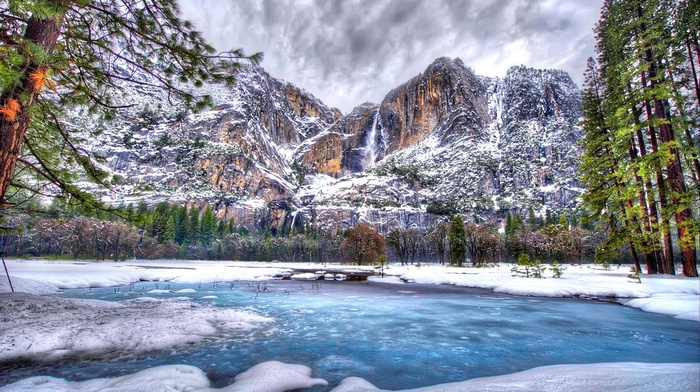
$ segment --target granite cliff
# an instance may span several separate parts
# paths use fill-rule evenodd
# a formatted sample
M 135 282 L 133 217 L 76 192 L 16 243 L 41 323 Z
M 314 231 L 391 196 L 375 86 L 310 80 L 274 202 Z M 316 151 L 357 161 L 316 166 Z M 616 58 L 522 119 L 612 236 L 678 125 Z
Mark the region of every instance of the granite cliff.
M 141 198 L 153 203 L 163 200 L 213 205 L 220 216 L 230 217 L 250 228 L 314 225 L 341 230 L 364 220 L 385 231 L 397 227 L 427 227 L 453 213 L 462 213 L 478 220 L 502 216 L 503 211 L 530 208 L 536 210 L 572 208 L 579 191 L 575 177 L 580 151 L 576 144 L 581 132 L 576 125 L 581 113 L 578 89 L 565 72 L 514 67 L 502 78 L 478 77 L 458 59 L 439 58 L 422 73 L 389 92 L 379 104 L 365 103 L 344 116 L 303 90 L 269 75 L 258 66 L 244 68 L 235 87 L 207 86 L 217 105 L 210 111 L 187 115 L 179 109 L 159 106 L 164 98 L 147 91 L 133 91 L 143 103 L 140 109 L 108 125 L 104 138 L 88 142 L 90 149 L 107 157 L 115 186 L 104 198 L 113 203 L 128 203 Z

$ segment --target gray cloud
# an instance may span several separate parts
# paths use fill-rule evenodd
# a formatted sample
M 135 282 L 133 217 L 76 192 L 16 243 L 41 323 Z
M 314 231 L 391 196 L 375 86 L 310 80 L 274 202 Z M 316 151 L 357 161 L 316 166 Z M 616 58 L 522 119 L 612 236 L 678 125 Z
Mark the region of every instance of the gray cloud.
M 594 40 L 592 30 L 598 17 L 603 0 L 237 0 L 180 0 L 182 16 L 192 21 L 218 49 L 244 48 L 249 53 L 261 51 L 265 53 L 264 68 L 274 76 L 291 82 L 309 91 L 331 106 L 337 106 L 345 113 L 364 101 L 379 102 L 388 91 L 421 72 L 438 56 L 459 57 L 479 74 L 501 77 L 510 66 L 522 64 L 539 68 L 560 68 L 568 71 L 577 82 L 581 81 L 586 58 L 593 55 Z

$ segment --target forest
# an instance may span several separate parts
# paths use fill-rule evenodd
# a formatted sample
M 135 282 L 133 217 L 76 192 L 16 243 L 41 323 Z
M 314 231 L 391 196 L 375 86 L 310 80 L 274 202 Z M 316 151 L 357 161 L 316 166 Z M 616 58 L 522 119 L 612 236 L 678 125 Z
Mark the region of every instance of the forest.
M 483 266 L 501 262 L 515 262 L 521 254 L 528 254 L 534 261 L 575 263 L 592 262 L 596 247 L 605 239 L 590 224 L 580 225 L 578 219 L 550 214 L 538 219 L 531 209 L 526 216 L 507 213 L 501 230 L 499 221 L 465 224 L 460 215 L 426 230 L 408 229 L 379 233 L 370 225 L 362 223 L 348 230 L 331 233 L 318 227 L 308 226 L 298 230 L 275 230 L 251 231 L 230 219 L 218 219 L 209 206 L 181 205 L 162 202 L 152 207 L 141 201 L 137 206 L 127 205 L 108 211 L 82 208 L 69 210 L 58 199 L 41 214 L 18 215 L 14 224 L 24 228 L 22 232 L 4 236 L 5 255 L 16 257 L 39 257 L 95 260 L 166 259 L 251 260 L 293 262 L 342 262 L 361 265 L 373 265 L 383 258 L 403 264 L 430 263 Z

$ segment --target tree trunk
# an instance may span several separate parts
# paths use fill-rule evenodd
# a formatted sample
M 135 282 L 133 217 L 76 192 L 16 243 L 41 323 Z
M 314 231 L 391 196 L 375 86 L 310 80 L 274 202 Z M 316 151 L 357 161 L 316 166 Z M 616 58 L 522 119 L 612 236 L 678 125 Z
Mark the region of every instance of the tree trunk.
M 647 199 L 645 193 L 644 183 L 642 178 L 635 169 L 635 182 L 637 183 L 638 191 L 638 201 L 640 205 L 642 233 L 641 239 L 642 252 L 644 253 L 645 261 L 647 265 L 647 270 L 651 270 L 650 264 L 653 264 L 659 273 L 665 273 L 663 266 L 663 262 L 657 258 L 657 254 L 653 245 L 649 244 L 648 238 L 652 238 L 653 234 L 652 228 L 650 223 L 647 203 Z M 639 159 L 634 143 L 634 140 L 631 140 L 629 151 L 630 159 L 633 163 Z
M 696 261 L 696 255 L 695 242 L 687 226 L 692 224 L 693 219 L 690 207 L 681 200 L 687 190 L 684 181 L 679 152 L 675 144 L 674 131 L 670 122 L 670 115 L 667 111 L 668 104 L 658 97 L 654 102 L 654 116 L 658 119 L 668 120 L 661 122 L 659 128 L 662 141 L 670 145 L 671 158 L 667 164 L 668 185 L 671 190 L 671 200 L 675 215 L 677 230 L 681 251 L 684 275 L 694 277 L 698 276 Z M 655 88 L 657 84 L 656 66 L 651 49 L 646 49 L 645 54 L 645 59 L 649 65 L 648 69 L 651 89 Z M 667 268 L 673 268 L 673 260 L 667 260 Z
M 700 106 L 700 85 L 698 79 L 697 71 L 695 65 L 695 60 L 691 48 L 690 40 L 686 40 L 686 46 L 688 53 L 688 59 L 690 63 L 691 69 L 691 73 L 693 78 L 695 91 L 697 100 Z M 700 63 L 700 58 L 698 58 L 698 62 Z
M 699 160 L 697 149 L 694 144 L 693 139 L 688 126 L 685 126 L 683 134 L 687 138 L 688 147 L 686 152 L 685 150 L 683 155 L 686 160 L 686 165 L 697 190 L 700 191 L 700 158 Z M 694 85 L 698 99 L 698 104 L 700 104 L 700 91 L 698 88 L 698 84 L 696 72 L 694 64 L 694 60 L 690 58 L 690 62 L 694 79 Z M 675 96 L 681 96 L 680 89 L 676 83 L 672 72 L 668 70 L 667 74 L 673 86 Z M 686 117 L 682 102 L 678 102 L 676 101 L 674 105 L 682 119 Z M 692 51 L 688 53 L 692 56 Z M 668 116 L 671 113 L 667 113 Z
M 668 207 L 666 183 L 663 176 L 660 162 L 655 161 L 654 171 L 656 176 L 657 188 L 660 210 L 658 215 L 661 223 L 660 227 L 663 238 L 664 248 L 664 258 L 667 262 L 673 264 L 673 250 L 670 224 L 668 215 L 666 211 Z M 656 131 L 648 120 L 648 128 L 652 153 L 658 156 L 658 141 L 656 135 Z M 644 104 L 646 111 L 647 117 L 651 118 L 652 114 L 650 104 L 647 100 Z M 642 79 L 643 86 L 647 84 L 645 82 L 646 78 L 643 72 Z
M 653 243 L 655 259 L 660 262 L 660 265 L 666 265 L 665 256 L 663 250 L 663 245 L 661 242 L 657 247 L 657 241 L 663 242 L 660 236 L 658 225 L 659 214 L 657 209 L 656 200 L 654 196 L 654 189 L 649 175 L 645 175 L 645 183 L 644 185 L 646 189 L 647 203 L 649 210 L 648 215 L 650 224 L 651 236 Z M 642 132 L 639 128 L 636 133 L 641 156 L 647 156 L 646 148 Z
M 8 207 L 6 196 L 15 169 L 16 161 L 19 155 L 23 139 L 31 121 L 28 110 L 33 104 L 39 93 L 30 77 L 32 73 L 39 71 L 41 66 L 29 53 L 24 53 L 27 59 L 27 63 L 19 85 L 12 89 L 7 89 L 0 97 L 0 105 L 7 105 L 13 102 L 19 104 L 19 109 L 13 118 L 6 115 L 0 116 L 0 210 Z M 52 53 L 56 45 L 65 15 L 65 11 L 49 19 L 41 19 L 33 16 L 29 19 L 24 35 L 24 39 L 38 46 L 48 54 Z M 71 1 L 67 0 L 49 0 L 54 6 L 66 7 Z

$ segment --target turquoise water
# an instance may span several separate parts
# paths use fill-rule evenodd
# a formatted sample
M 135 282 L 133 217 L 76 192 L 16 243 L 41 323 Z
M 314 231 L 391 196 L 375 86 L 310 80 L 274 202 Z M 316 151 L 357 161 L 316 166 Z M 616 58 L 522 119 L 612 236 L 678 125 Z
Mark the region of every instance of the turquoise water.
M 68 290 L 61 294 L 65 297 L 120 300 L 146 295 L 158 298 L 183 297 L 221 307 L 249 308 L 276 320 L 255 332 L 251 338 L 240 339 L 217 337 L 198 344 L 137 356 L 63 360 L 59 363 L 14 363 L 0 377 L 0 386 L 25 377 L 44 374 L 76 380 L 123 375 L 154 366 L 177 363 L 193 365 L 203 369 L 216 387 L 228 386 L 237 374 L 261 362 L 273 360 L 307 365 L 314 370 L 314 376 L 327 379 L 331 385 L 308 390 L 326 392 L 347 376 L 362 377 L 383 389 L 406 389 L 485 376 L 505 374 L 545 365 L 608 362 L 700 362 L 700 324 L 644 312 L 612 303 L 571 299 L 555 299 L 509 296 L 482 290 L 447 286 L 395 285 L 367 282 L 304 282 L 275 281 L 267 283 L 267 292 L 257 293 L 258 283 L 236 283 L 232 289 L 228 283 L 199 285 L 170 284 L 169 290 L 196 289 L 197 293 L 143 294 L 156 287 L 154 283 L 137 283 L 131 291 L 125 286 L 115 293 L 115 289 Z M 162 290 L 168 283 L 159 283 Z

